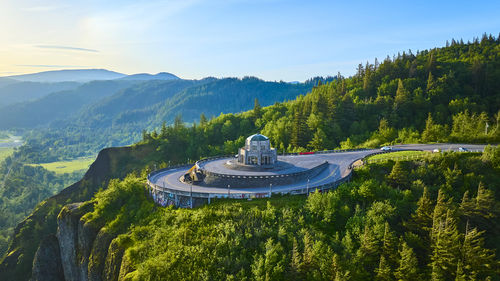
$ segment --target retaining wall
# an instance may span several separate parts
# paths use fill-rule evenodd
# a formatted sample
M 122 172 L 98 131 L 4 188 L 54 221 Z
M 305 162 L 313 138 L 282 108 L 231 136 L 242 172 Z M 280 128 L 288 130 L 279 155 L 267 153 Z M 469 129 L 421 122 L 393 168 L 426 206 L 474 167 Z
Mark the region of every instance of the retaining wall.
M 308 170 L 295 173 L 277 175 L 255 176 L 233 175 L 215 173 L 200 169 L 205 176 L 204 183 L 209 186 L 222 187 L 226 187 L 229 185 L 233 187 L 243 188 L 256 187 L 263 187 L 271 185 L 276 186 L 280 186 L 289 184 L 315 177 L 327 167 L 329 163 L 325 161 L 325 162 Z

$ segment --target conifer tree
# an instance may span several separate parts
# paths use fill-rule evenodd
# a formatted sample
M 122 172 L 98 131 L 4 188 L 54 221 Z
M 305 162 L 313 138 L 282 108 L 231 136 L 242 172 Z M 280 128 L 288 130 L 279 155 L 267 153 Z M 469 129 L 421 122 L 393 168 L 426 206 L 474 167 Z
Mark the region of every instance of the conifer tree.
M 200 118 L 200 127 L 205 127 L 208 121 L 204 113 L 201 113 Z
M 382 243 L 382 254 L 385 258 L 386 263 L 393 269 L 396 265 L 398 260 L 397 253 L 397 239 L 394 234 L 390 229 L 389 223 L 387 221 L 385 224 L 384 235 Z
M 318 128 L 314 134 L 314 135 L 308 146 L 312 149 L 315 150 L 321 150 L 325 149 L 326 145 L 327 136 L 321 128 Z
M 165 120 L 162 124 L 161 130 L 160 132 L 160 136 L 161 138 L 165 138 L 167 135 L 167 128 Z
M 404 168 L 403 164 L 401 161 L 397 161 L 394 165 L 391 171 L 391 172 L 387 177 L 389 182 L 393 187 L 402 188 L 406 187 L 408 184 L 408 173 Z
M 177 134 L 178 133 L 184 128 L 184 122 L 183 122 L 181 114 L 177 114 L 174 120 L 174 130 Z
M 461 259 L 460 258 L 457 264 L 457 270 L 456 274 L 455 281 L 466 281 L 467 279 L 465 274 L 463 270 L 463 263 Z
M 257 119 L 261 117 L 262 113 L 262 108 L 257 98 L 255 98 L 254 102 L 253 115 L 255 119 Z
M 482 279 L 495 276 L 495 271 L 498 267 L 498 263 L 495 259 L 495 255 L 493 251 L 484 247 L 484 239 L 482 236 L 485 231 L 478 231 L 476 227 L 470 230 L 466 228 L 466 232 L 462 249 L 463 267 L 464 275 L 470 280 Z
M 398 86 L 395 97 L 395 103 L 396 107 L 408 101 L 409 96 L 408 98 L 409 93 L 408 92 L 405 88 L 401 79 L 399 79 L 398 82 Z
M 313 264 L 313 243 L 311 235 L 307 232 L 306 232 L 303 239 L 304 249 L 302 257 L 302 262 L 300 267 L 300 271 L 307 276 L 308 273 L 312 270 Z
M 361 238 L 361 243 L 360 247 L 357 252 L 357 259 L 363 266 L 366 272 L 373 272 L 377 266 L 377 262 L 379 258 L 379 249 L 380 251 L 379 241 L 375 235 L 370 227 L 365 226 L 363 234 Z
M 481 181 L 478 186 L 477 194 L 475 198 L 469 198 L 468 191 L 465 192 L 460 205 L 460 210 L 462 214 L 467 220 L 471 224 L 476 227 L 480 227 L 482 229 L 489 229 L 493 224 L 491 223 L 494 219 L 498 217 L 499 210 L 498 209 L 493 192 L 485 187 Z
M 457 229 L 456 220 L 454 216 L 450 210 L 447 210 L 446 219 L 443 225 L 440 226 L 436 235 L 433 245 L 433 252 L 431 258 L 431 267 L 432 271 L 431 276 L 431 280 L 453 280 L 457 271 L 458 258 L 460 254 L 460 235 Z
M 440 141 L 445 140 L 448 133 L 448 129 L 447 126 L 440 125 L 435 123 L 432 117 L 431 113 L 429 113 L 426 122 L 425 128 L 423 132 L 422 133 L 422 140 L 426 142 L 436 141 Z
M 417 203 L 417 209 L 414 214 L 412 214 L 410 225 L 410 228 L 422 237 L 424 235 L 428 237 L 431 229 L 432 229 L 433 215 L 433 208 L 432 204 L 433 204 L 428 191 L 428 189 L 425 185 L 422 195 Z
M 292 146 L 296 147 L 304 147 L 305 144 L 307 144 L 306 140 L 307 128 L 307 124 L 305 121 L 305 117 L 303 112 L 302 111 L 302 105 L 304 104 L 300 104 L 295 108 L 294 112 L 292 124 L 292 134 L 291 142 Z
M 412 248 L 407 245 L 407 243 L 403 241 L 401 247 L 399 254 L 400 256 L 399 265 L 394 274 L 397 280 L 405 281 L 418 280 L 420 279 L 418 269 L 418 261 L 416 256 Z
M 476 208 L 478 215 L 486 219 L 491 219 L 495 217 L 497 215 L 493 212 L 496 211 L 495 206 L 495 200 L 494 193 L 490 190 L 486 188 L 482 182 L 480 182 L 478 186 L 478 189 L 476 199 Z
M 299 251 L 297 240 L 293 237 L 293 242 L 291 258 L 291 274 L 290 278 L 294 280 L 300 280 L 300 274 L 301 258 L 300 249 Z
M 377 269 L 376 268 L 376 273 L 375 280 L 382 281 L 388 281 L 393 280 L 391 272 L 391 269 L 388 263 L 383 255 L 381 255 L 379 265 Z
M 434 76 L 433 77 L 432 72 L 429 72 L 428 78 L 427 80 L 427 84 L 426 88 L 427 92 L 428 92 L 433 89 L 435 85 Z
M 438 192 L 438 196 L 436 204 L 433 211 L 432 227 L 431 238 L 433 238 L 434 239 L 436 234 L 438 233 L 444 222 L 444 216 L 446 215 L 447 209 L 448 208 L 445 196 L 441 188 Z
M 332 271 L 333 277 L 332 275 L 332 280 L 336 281 L 345 280 L 342 267 L 340 263 L 340 259 L 338 255 L 338 254 L 335 253 L 332 258 Z

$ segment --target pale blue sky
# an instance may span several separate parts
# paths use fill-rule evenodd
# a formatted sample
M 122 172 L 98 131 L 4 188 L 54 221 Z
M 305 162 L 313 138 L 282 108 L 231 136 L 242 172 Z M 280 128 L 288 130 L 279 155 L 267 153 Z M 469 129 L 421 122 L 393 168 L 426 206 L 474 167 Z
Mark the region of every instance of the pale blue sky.
M 302 81 L 313 76 L 335 75 L 339 71 L 345 75 L 352 75 L 358 63 L 380 59 L 410 49 L 414 51 L 440 46 L 452 38 L 468 40 L 485 32 L 497 36 L 500 31 L 500 1 L 313 1 L 241 0 L 124 1 L 8 0 L 0 2 L 0 75 L 7 75 L 65 68 L 104 68 L 128 74 L 142 72 L 156 73 L 162 71 L 170 72 L 184 78 L 220 77 L 253 75 L 268 80 Z

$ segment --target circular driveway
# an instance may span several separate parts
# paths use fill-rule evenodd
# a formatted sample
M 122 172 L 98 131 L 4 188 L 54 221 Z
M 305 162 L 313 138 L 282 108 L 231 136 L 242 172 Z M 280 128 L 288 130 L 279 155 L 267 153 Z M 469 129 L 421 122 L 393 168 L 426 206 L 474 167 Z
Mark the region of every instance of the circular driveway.
M 201 186 L 186 184 L 179 180 L 191 167 L 177 168 L 171 169 L 159 172 L 150 176 L 149 182 L 154 185 L 175 191 L 199 193 L 212 194 L 215 196 L 223 194 L 229 194 L 268 193 L 272 190 L 273 193 L 278 192 L 287 193 L 306 188 L 313 189 L 320 186 L 328 184 L 332 184 L 349 174 L 348 169 L 351 163 L 373 153 L 380 152 L 380 149 L 371 149 L 369 150 L 363 150 L 344 152 L 323 153 L 304 155 L 296 155 L 278 156 L 279 160 L 294 164 L 297 171 L 306 169 L 322 163 L 327 160 L 330 165 L 320 173 L 314 177 L 307 180 L 298 181 L 292 184 L 276 186 L 258 186 L 250 188 L 239 188 L 233 187 L 225 188 L 206 186 Z M 406 150 L 418 150 L 431 151 L 438 149 L 441 151 L 457 151 L 461 147 L 474 152 L 484 150 L 485 145 L 451 144 L 411 144 L 407 145 L 392 145 L 393 151 Z M 205 163 L 205 168 L 216 169 L 221 172 L 231 171 L 235 175 L 264 175 L 258 172 L 232 170 L 221 167 L 227 161 L 232 158 L 226 158 L 210 161 Z M 269 174 L 279 174 L 284 171 L 290 172 L 290 169 L 273 172 Z

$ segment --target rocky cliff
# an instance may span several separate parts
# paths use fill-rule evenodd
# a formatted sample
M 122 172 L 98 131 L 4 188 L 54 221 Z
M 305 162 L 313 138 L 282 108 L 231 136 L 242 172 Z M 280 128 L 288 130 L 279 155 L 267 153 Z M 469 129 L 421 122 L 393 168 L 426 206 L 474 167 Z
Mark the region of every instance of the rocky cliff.
M 92 210 L 92 204 L 88 203 L 72 203 L 63 207 L 57 218 L 57 234 L 49 236 L 47 239 L 43 240 L 38 249 L 33 264 L 32 281 L 66 280 L 77 281 L 121 280 L 120 275 L 120 271 L 124 249 L 118 241 L 115 241 L 116 235 L 105 228 L 95 224 L 90 223 L 85 219 L 84 214 Z
M 151 146 L 143 145 L 130 146 L 132 147 L 110 148 L 102 150 L 83 178 L 78 182 L 66 188 L 56 195 L 40 203 L 30 215 L 16 227 L 13 241 L 6 255 L 0 262 L 0 280 L 62 280 L 61 276 L 66 276 L 66 280 L 100 280 L 104 271 L 110 276 L 117 275 L 116 270 L 112 269 L 120 259 L 114 254 L 107 262 L 107 248 L 112 239 L 106 231 L 95 225 L 87 225 L 80 219 L 90 206 L 72 203 L 89 201 L 99 188 L 105 188 L 109 180 L 113 178 L 122 178 L 132 171 L 140 169 L 153 161 L 158 161 L 160 157 Z M 101 254 L 100 249 L 106 249 Z

